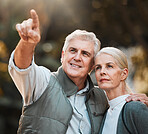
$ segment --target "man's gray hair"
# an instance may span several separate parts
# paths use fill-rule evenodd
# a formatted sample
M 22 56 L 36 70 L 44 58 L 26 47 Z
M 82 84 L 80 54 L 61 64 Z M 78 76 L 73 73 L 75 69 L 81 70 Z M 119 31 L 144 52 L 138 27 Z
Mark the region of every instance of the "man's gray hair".
M 90 41 L 94 42 L 94 57 L 95 57 L 97 53 L 100 49 L 101 45 L 101 41 L 100 43 L 99 39 L 97 39 L 95 34 L 92 32 L 88 32 L 84 30 L 76 30 L 70 34 L 66 37 L 64 45 L 62 50 L 65 52 L 68 46 L 70 41 L 74 39 L 79 39 L 83 40 Z

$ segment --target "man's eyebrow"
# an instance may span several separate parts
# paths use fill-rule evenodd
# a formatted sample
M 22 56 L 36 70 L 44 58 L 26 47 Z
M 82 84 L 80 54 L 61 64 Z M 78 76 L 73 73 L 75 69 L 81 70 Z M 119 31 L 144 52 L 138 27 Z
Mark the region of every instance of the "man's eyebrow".
M 91 54 L 91 52 L 84 50 L 81 51 L 89 53 Z
M 84 52 L 85 52 L 89 54 L 90 56 L 91 54 L 91 52 L 84 50 L 81 51 Z
M 69 47 L 69 49 L 77 49 L 74 47 Z

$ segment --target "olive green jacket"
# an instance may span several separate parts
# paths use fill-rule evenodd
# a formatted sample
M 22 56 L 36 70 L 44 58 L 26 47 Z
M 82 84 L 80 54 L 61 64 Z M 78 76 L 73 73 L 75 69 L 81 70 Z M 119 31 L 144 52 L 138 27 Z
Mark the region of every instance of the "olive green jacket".
M 72 95 L 76 93 L 78 89 L 78 87 L 71 81 L 63 70 L 61 66 L 56 73 L 52 73 L 49 84 L 44 92 L 38 100 L 32 104 L 28 106 L 24 106 L 22 110 L 22 113 L 19 124 L 18 134 L 65 134 L 67 130 L 68 126 L 69 123 L 72 117 L 73 111 L 72 107 L 67 97 Z M 91 123 L 91 134 L 98 134 L 101 122 L 105 111 L 108 106 L 107 100 L 103 91 L 97 88 L 95 88 L 89 76 L 88 75 L 89 86 L 89 90 L 86 94 L 86 105 Z

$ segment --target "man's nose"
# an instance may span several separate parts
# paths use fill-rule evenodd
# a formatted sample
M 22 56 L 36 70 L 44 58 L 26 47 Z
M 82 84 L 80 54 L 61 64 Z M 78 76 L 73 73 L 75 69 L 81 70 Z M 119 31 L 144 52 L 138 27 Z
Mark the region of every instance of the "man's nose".
M 77 54 L 76 52 L 74 59 L 77 61 L 81 61 L 81 53 L 79 51 Z

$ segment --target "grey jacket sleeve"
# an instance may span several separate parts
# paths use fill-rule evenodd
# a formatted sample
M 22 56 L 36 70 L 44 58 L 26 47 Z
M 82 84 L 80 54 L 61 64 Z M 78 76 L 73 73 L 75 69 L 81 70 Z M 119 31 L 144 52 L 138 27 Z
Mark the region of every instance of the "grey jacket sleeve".
M 117 134 L 122 134 L 124 133 L 129 134 L 127 133 L 132 134 L 148 134 L 148 107 L 144 104 L 138 101 L 132 101 L 130 102 L 125 104 L 125 105 L 122 111 L 121 112 L 119 119 L 118 124 Z

